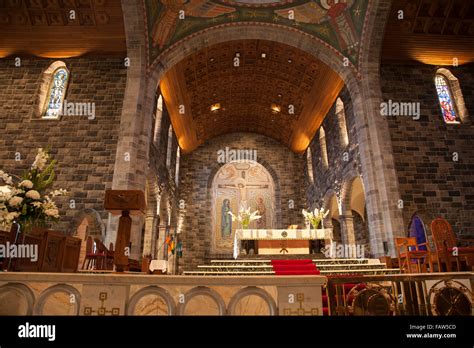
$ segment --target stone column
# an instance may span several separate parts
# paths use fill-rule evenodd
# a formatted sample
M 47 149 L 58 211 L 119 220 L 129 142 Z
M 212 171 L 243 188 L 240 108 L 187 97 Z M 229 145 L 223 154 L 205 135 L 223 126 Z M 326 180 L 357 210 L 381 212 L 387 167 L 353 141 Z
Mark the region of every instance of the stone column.
M 164 244 L 166 237 L 165 233 L 166 229 L 166 225 L 160 225 L 158 226 L 159 230 L 159 234 L 156 243 L 156 258 L 160 260 L 165 260 Z
M 145 218 L 145 228 L 144 239 L 142 256 L 152 255 L 152 239 L 153 231 L 154 213 L 152 212 L 148 212 Z
M 146 171 L 148 164 L 149 148 L 152 135 L 152 114 L 157 82 L 152 80 L 147 74 L 146 65 L 146 41 L 142 6 L 137 6 L 136 1 L 122 0 L 122 7 L 124 18 L 124 24 L 127 46 L 127 55 L 124 59 L 124 69 L 127 69 L 127 81 L 123 104 L 112 185 L 113 189 L 127 190 L 136 189 L 146 191 Z M 140 256 L 141 235 L 144 219 L 133 219 L 131 235 L 132 248 L 130 257 L 137 260 Z M 117 230 L 117 218 L 110 218 L 108 224 L 107 241 L 115 241 Z
M 353 216 L 346 213 L 345 215 L 340 215 L 341 235 L 343 244 L 351 245 L 355 245 L 356 241 L 355 234 L 353 219 Z
M 384 37 L 385 29 L 392 2 L 391 0 L 380 0 L 373 3 L 369 10 L 367 27 L 362 49 L 360 67 L 360 79 L 356 84 L 352 83 L 347 87 L 351 92 L 357 129 L 363 180 L 366 198 L 371 246 L 371 250 L 375 257 L 385 255 L 383 241 L 388 241 L 390 254 L 395 257 L 394 238 L 404 234 L 404 227 L 402 215 L 397 206 L 400 195 L 398 187 L 398 180 L 395 168 L 389 127 L 386 120 L 380 113 L 380 107 L 383 100 L 380 82 L 380 55 Z

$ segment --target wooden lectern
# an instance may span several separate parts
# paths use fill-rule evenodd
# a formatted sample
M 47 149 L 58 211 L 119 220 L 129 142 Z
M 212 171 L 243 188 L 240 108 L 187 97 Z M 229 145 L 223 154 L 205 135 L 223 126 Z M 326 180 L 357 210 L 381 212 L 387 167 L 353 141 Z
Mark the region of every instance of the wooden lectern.
M 128 268 L 129 264 L 129 254 L 125 252 L 130 245 L 130 238 L 132 222 L 130 215 L 145 215 L 146 206 L 145 197 L 143 191 L 137 190 L 106 190 L 104 208 L 114 215 L 121 215 L 119 222 L 115 246 L 114 259 L 114 264 L 117 272 L 122 272 Z

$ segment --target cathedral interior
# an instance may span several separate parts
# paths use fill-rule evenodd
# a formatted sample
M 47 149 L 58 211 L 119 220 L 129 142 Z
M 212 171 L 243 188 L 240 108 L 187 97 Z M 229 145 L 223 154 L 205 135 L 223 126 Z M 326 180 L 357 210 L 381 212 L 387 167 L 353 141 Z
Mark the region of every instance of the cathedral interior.
M 313 315 L 320 316 L 473 315 L 474 213 L 474 0 L 123 0 L 0 0 L 0 289 L 0 315 Z

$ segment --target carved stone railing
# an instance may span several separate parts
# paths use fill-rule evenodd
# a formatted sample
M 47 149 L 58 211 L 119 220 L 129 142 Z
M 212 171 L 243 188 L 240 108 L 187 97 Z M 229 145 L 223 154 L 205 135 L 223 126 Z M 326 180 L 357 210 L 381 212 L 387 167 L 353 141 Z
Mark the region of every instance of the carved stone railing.
M 434 315 L 474 315 L 473 305 L 474 273 L 468 272 L 452 273 L 410 274 L 358 276 L 340 276 L 328 279 L 326 290 L 328 300 L 329 314 L 333 316 L 362 315 L 417 315 L 421 316 Z
M 0 315 L 160 315 L 322 315 L 322 288 L 327 279 L 322 276 L 277 276 L 227 277 L 162 276 L 146 275 L 116 274 L 15 273 L 3 272 L 0 276 Z

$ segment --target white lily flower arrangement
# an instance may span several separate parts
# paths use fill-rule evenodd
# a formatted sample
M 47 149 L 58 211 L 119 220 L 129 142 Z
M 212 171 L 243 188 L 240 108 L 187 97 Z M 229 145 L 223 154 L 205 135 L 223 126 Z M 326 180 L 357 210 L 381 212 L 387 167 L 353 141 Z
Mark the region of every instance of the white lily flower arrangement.
M 314 229 L 318 229 L 317 228 L 322 220 L 323 219 L 329 214 L 329 210 L 325 211 L 324 210 L 323 208 L 317 209 L 319 208 L 315 208 L 313 212 L 304 209 L 303 208 L 302 213 L 305 218 L 305 221 L 311 223 Z
M 67 191 L 63 189 L 56 189 L 46 194 L 46 190 L 52 185 L 55 178 L 54 167 L 57 161 L 51 160 L 48 151 L 39 148 L 34 162 L 29 170 L 25 172 L 22 178 L 14 177 L 19 181 L 15 184 L 13 178 L 2 170 L 0 170 L 0 181 L 6 184 L 0 192 L 0 225 L 9 225 L 15 221 L 18 222 L 23 229 L 27 226 L 35 224 L 42 225 L 49 221 L 56 222 L 59 218 L 59 211 L 53 198 L 66 195 Z
M 236 221 L 240 223 L 242 227 L 242 229 L 244 229 L 248 228 L 248 227 L 252 221 L 257 220 L 261 218 L 260 214 L 259 216 L 257 210 L 253 211 L 252 212 L 250 207 L 246 209 L 242 206 L 241 206 L 238 214 L 234 215 L 231 211 L 227 213 L 232 216 L 232 221 Z

